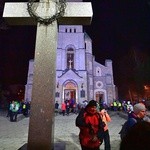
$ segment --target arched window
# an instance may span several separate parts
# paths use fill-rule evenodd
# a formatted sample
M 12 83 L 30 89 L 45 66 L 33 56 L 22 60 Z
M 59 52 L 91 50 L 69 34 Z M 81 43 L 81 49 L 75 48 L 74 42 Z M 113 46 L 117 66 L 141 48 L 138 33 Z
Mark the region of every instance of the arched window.
M 55 94 L 55 97 L 59 97 L 60 95 L 59 91 L 58 93 L 57 91 Z
M 74 50 L 71 48 L 70 47 L 67 51 L 67 69 L 74 69 Z
M 85 90 L 82 89 L 80 92 L 81 99 L 82 98 L 86 97 L 85 96 Z

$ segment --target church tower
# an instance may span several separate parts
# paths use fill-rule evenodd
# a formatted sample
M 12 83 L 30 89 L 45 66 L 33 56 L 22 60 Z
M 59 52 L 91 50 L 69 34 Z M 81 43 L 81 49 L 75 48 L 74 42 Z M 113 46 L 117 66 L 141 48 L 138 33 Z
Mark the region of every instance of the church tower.
M 113 78 L 112 61 L 106 59 L 105 66 L 95 61 L 95 58 L 92 53 L 92 41 L 86 32 L 83 32 L 83 25 L 59 25 L 58 32 L 58 40 L 56 60 L 56 79 L 55 100 L 60 104 L 67 100 L 74 100 L 74 102 L 82 104 L 84 100 L 90 101 L 88 100 L 94 99 L 98 101 L 102 100 L 109 105 L 116 97 L 116 92 Z M 31 101 L 32 86 L 33 82 L 32 80 L 33 76 L 33 72 L 34 60 L 29 60 L 29 68 L 25 94 L 25 101 Z M 68 0 L 68 2 L 82 2 L 82 0 Z
M 58 38 L 57 57 L 57 61 L 56 80 L 58 87 L 57 85 L 56 92 L 56 99 L 58 100 L 57 96 L 62 95 L 61 99 L 62 101 L 71 99 L 75 99 L 76 101 L 83 100 L 88 99 L 87 90 L 87 80 L 86 61 L 85 47 L 84 38 L 83 27 L 81 26 L 66 26 L 61 25 L 60 27 L 59 25 Z

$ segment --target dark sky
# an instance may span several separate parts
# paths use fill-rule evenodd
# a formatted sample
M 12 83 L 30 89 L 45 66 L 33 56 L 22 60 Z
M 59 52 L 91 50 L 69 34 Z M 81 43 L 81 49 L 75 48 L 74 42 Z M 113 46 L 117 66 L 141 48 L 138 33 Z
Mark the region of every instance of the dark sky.
M 92 0 L 93 11 L 94 13 L 92 22 L 91 26 L 86 26 L 85 29 L 90 36 L 93 42 L 93 53 L 95 56 L 95 60 L 103 64 L 105 59 L 112 59 L 113 63 L 114 75 L 115 84 L 117 85 L 120 95 L 123 96 L 127 93 L 129 88 L 140 87 L 145 84 L 150 84 L 150 22 L 150 5 L 148 0 Z M 9 26 L 7 30 L 0 30 L 0 83 L 5 85 L 10 84 L 14 84 L 18 83 L 22 84 L 26 84 L 28 64 L 29 59 L 34 58 L 34 48 L 36 28 L 31 26 L 13 26 L 15 27 Z M 2 6 L 3 6 L 5 0 L 0 0 L 0 15 L 2 16 Z M 1 16 L 0 23 L 2 27 L 3 21 Z M 20 0 L 21 2 L 26 1 L 24 0 Z M 13 0 L 6 0 L 9 1 Z
M 139 93 L 145 84 L 150 84 L 150 24 L 150 5 L 148 0 L 115 0 L 111 1 L 107 0 L 98 0 L 100 1 L 92 0 L 94 14 L 93 21 L 91 26 L 87 28 L 87 32 L 91 35 L 93 42 L 93 47 L 94 51 L 93 52 L 96 57 L 96 61 L 103 63 L 106 58 L 109 58 L 113 60 L 113 64 L 115 84 L 118 86 L 119 94 L 121 96 L 127 94 L 129 89 L 135 90 Z

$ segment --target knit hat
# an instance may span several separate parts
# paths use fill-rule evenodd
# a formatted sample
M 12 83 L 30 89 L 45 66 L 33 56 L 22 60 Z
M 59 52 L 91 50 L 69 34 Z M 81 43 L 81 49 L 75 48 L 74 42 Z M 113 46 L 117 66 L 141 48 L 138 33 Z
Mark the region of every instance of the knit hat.
M 134 113 L 137 114 L 141 111 L 145 111 L 146 109 L 144 104 L 138 103 L 139 104 L 135 104 L 133 108 Z
M 91 102 L 90 100 L 87 106 L 88 107 L 97 106 L 97 102 L 95 100 L 91 100 Z

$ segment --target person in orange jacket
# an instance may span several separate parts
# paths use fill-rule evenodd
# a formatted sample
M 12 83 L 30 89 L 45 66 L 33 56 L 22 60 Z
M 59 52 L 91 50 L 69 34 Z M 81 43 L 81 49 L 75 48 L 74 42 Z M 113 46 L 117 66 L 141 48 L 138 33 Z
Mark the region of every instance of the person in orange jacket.
M 105 122 L 104 133 L 104 146 L 105 150 L 111 150 L 110 139 L 110 137 L 108 127 L 108 122 L 112 121 L 111 120 L 110 116 L 109 115 L 106 110 L 102 107 L 100 109 L 100 114 L 103 122 Z

